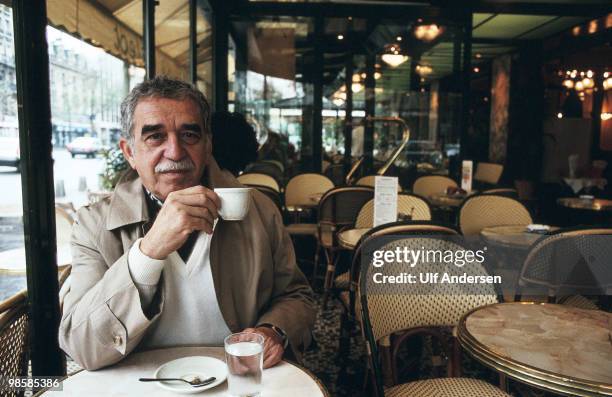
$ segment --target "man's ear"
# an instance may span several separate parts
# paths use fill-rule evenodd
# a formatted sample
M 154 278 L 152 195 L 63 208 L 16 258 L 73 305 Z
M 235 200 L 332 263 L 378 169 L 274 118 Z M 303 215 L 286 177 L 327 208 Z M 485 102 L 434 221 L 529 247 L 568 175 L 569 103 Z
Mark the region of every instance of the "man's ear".
M 130 165 L 132 169 L 136 169 L 135 164 L 132 147 L 130 145 L 127 139 L 126 139 L 122 137 L 119 142 L 120 149 L 122 150 L 124 156 Z

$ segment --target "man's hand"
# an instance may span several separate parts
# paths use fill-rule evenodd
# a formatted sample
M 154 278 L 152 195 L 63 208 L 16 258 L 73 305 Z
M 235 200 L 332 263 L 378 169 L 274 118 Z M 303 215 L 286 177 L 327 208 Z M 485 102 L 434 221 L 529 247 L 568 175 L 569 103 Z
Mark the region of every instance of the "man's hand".
M 213 229 L 214 220 L 218 218 L 218 210 L 221 205 L 219 197 L 211 190 L 203 186 L 196 186 L 173 192 L 168 195 L 153 225 L 140 244 L 140 249 L 142 253 L 153 259 L 165 259 L 168 255 L 182 246 L 193 231 L 204 231 L 210 235 Z
M 260 327 L 256 328 L 248 328 L 241 332 L 247 332 L 258 333 L 264 337 L 264 357 L 263 368 L 268 368 L 272 367 L 280 362 L 284 353 L 284 349 L 282 339 L 275 331 L 267 327 Z

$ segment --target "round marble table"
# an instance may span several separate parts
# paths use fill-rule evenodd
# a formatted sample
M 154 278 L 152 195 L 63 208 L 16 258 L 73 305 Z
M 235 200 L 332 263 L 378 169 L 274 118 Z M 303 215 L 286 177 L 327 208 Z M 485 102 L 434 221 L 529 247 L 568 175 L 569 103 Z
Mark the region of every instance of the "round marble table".
M 190 356 L 211 356 L 225 361 L 223 347 L 180 347 L 146 351 L 131 354 L 124 360 L 113 366 L 92 372 L 84 370 L 66 378 L 62 383 L 63 391 L 40 393 L 46 396 L 129 396 L 176 396 L 177 394 L 163 389 L 154 383 L 144 383 L 137 380 L 141 377 L 152 377 L 156 369 L 165 362 L 179 358 Z M 272 368 L 263 371 L 263 395 L 269 397 L 307 397 L 328 396 L 329 394 L 323 385 L 308 371 L 303 368 L 291 363 L 284 361 Z M 196 394 L 200 396 L 222 396 L 227 397 L 227 381 L 216 387 Z
M 338 233 L 338 244 L 343 248 L 350 250 L 354 250 L 361 237 L 371 229 L 369 228 L 357 228 L 355 229 L 349 229 L 342 231 Z
M 481 230 L 480 234 L 487 243 L 512 248 L 528 248 L 544 235 L 539 233 L 527 232 L 527 225 L 508 225 L 506 226 L 497 226 L 487 227 Z M 558 230 L 558 227 L 550 227 L 549 231 L 553 231 Z
M 458 340 L 467 352 L 486 365 L 509 377 L 544 390 L 574 396 L 612 396 L 612 314 L 596 310 L 585 310 L 563 305 L 540 303 L 517 302 L 491 305 L 479 308 L 462 317 L 458 327 Z
M 568 208 L 575 209 L 593 211 L 597 211 L 612 212 L 612 200 L 602 199 L 584 199 L 578 198 L 572 197 L 574 198 L 559 198 L 557 201 L 558 205 Z

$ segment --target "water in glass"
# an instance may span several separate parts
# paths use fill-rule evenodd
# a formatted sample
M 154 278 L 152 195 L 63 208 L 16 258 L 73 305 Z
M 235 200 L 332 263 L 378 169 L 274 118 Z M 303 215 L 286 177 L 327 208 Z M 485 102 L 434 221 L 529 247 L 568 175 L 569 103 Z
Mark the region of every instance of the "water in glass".
M 260 334 L 242 333 L 230 335 L 226 339 L 225 344 L 226 360 L 229 374 L 228 381 L 228 387 L 230 395 L 236 397 L 256 397 L 260 396 L 262 385 L 263 347 L 263 338 Z

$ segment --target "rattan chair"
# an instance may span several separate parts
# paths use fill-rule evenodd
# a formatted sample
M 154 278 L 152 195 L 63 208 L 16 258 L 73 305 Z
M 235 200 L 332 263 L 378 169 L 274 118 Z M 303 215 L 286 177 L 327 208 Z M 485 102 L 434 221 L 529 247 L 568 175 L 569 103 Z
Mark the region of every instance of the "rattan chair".
M 325 176 L 329 178 L 334 184 L 336 186 L 340 186 L 344 184 L 345 173 L 344 170 L 344 165 L 340 163 L 332 164 L 326 168 L 323 172 Z
M 410 336 L 417 334 L 428 335 L 440 341 L 447 357 L 451 357 L 447 366 L 449 376 L 459 375 L 459 345 L 453 335 L 452 347 L 447 345 L 440 329 L 454 329 L 463 315 L 478 307 L 498 302 L 495 291 L 489 284 L 471 285 L 471 293 L 466 293 L 463 286 L 456 284 L 444 285 L 444 292 L 430 285 L 422 284 L 378 284 L 373 281 L 373 272 L 381 272 L 386 275 L 395 275 L 406 271 L 406 264 L 399 262 L 387 262 L 381 267 L 375 267 L 370 263 L 361 263 L 359 286 L 363 325 L 368 345 L 368 358 L 373 377 L 373 383 L 377 396 L 408 396 L 412 397 L 429 396 L 443 397 L 470 396 L 488 397 L 509 396 L 494 386 L 478 379 L 460 378 L 432 379 L 397 385 L 398 374 L 394 369 L 391 376 L 394 386 L 384 389 L 382 380 L 379 342 L 388 337 L 391 343 L 389 355 L 384 359 L 393 370 L 397 359 L 397 354 L 403 342 Z M 393 251 L 398 248 L 452 251 L 466 249 L 454 242 L 434 237 L 397 238 L 378 249 Z M 416 263 L 419 272 L 437 272 L 444 271 L 456 274 L 467 271 L 472 275 L 486 275 L 486 271 L 474 262 L 468 267 L 453 269 L 454 264 L 423 262 Z
M 279 212 L 282 212 L 282 203 L 280 193 L 276 190 L 268 186 L 257 185 L 253 184 L 246 184 L 246 186 L 253 188 L 257 190 L 265 195 L 272 200 L 279 210 Z
M 281 187 L 284 183 L 284 168 L 282 162 L 273 160 L 261 160 L 250 164 L 245 167 L 245 173 L 253 173 L 264 174 L 269 176 L 273 178 L 277 183 Z
M 398 220 L 413 220 L 417 221 L 430 220 L 432 219 L 431 208 L 426 200 L 416 195 L 407 193 L 398 194 L 397 204 Z M 370 228 L 373 226 L 374 214 L 374 200 L 370 200 L 360 210 L 355 223 L 355 228 Z
M 518 192 L 516 189 L 510 188 L 494 188 L 492 189 L 485 190 L 481 193 L 483 194 L 487 194 L 492 195 L 490 194 L 501 196 L 517 199 L 519 198 Z
M 493 163 L 481 162 L 477 164 L 476 170 L 474 174 L 474 181 L 481 182 L 492 185 L 496 185 L 499 181 L 504 169 L 503 165 Z
M 457 183 L 453 180 L 449 178 L 444 176 L 434 175 L 429 175 L 420 177 L 414 182 L 412 191 L 415 194 L 425 197 L 435 194 L 445 193 L 448 187 L 458 187 Z
M 374 247 L 384 244 L 385 240 L 388 236 L 448 235 L 459 235 L 458 231 L 451 227 L 440 223 L 425 220 L 419 221 L 402 221 L 390 223 L 378 226 L 370 230 L 362 236 L 355 249 L 350 270 L 337 277 L 335 281 L 336 288 L 344 288 L 346 290 L 339 293 L 339 299 L 343 306 L 341 318 L 341 328 L 340 353 L 348 352 L 349 342 L 350 341 L 349 334 L 353 320 L 357 320 L 357 324 L 361 325 L 361 315 L 360 302 L 356 295 L 358 287 L 359 273 L 361 267 L 362 251 L 366 245 L 370 251 Z
M 29 316 L 27 296 L 27 292 L 23 291 L 15 295 L 0 303 L 0 375 L 5 379 L 28 376 L 29 348 Z M 24 393 L 12 392 L 8 390 L 2 390 L 2 396 L 18 396 Z
M 542 296 L 550 303 L 561 303 L 586 309 L 598 309 L 597 305 L 583 296 L 606 296 L 612 294 L 612 267 L 610 260 L 612 256 L 612 228 L 584 228 L 560 230 L 541 239 L 533 245 L 524 262 L 518 279 L 515 300 L 520 301 L 524 292 L 532 298 Z
M 314 173 L 307 173 L 295 176 L 289 180 L 285 188 L 285 208 L 290 211 L 297 207 L 307 206 L 308 207 L 313 205 L 314 196 L 320 195 L 317 199 L 323 196 L 323 194 L 334 187 L 333 183 L 330 179 L 323 175 Z
M 249 185 L 266 186 L 280 192 L 280 187 L 277 181 L 272 177 L 268 175 L 260 173 L 244 173 L 237 177 L 237 179 L 241 184 L 245 185 Z
M 469 196 L 462 204 L 459 210 L 459 224 L 462 234 L 467 235 L 477 235 L 483 228 L 493 226 L 520 225 L 528 225 L 533 223 L 531 216 L 523 204 L 516 200 L 511 198 L 492 194 L 480 194 Z
M 375 186 L 375 181 L 376 175 L 367 175 L 369 176 L 364 176 L 358 179 L 355 185 L 362 186 L 368 186 L 374 188 Z M 397 188 L 399 192 L 403 191 L 401 187 L 398 182 Z
M 337 238 L 337 233 L 343 229 L 354 225 L 359 211 L 366 202 L 373 198 L 374 192 L 372 188 L 360 186 L 355 186 L 351 187 L 341 187 L 332 189 L 326 192 L 319 202 L 317 217 L 317 233 L 319 245 L 324 249 L 327 264 L 325 276 L 323 305 L 325 306 L 330 292 L 333 285 L 336 263 L 336 252 L 340 249 Z

